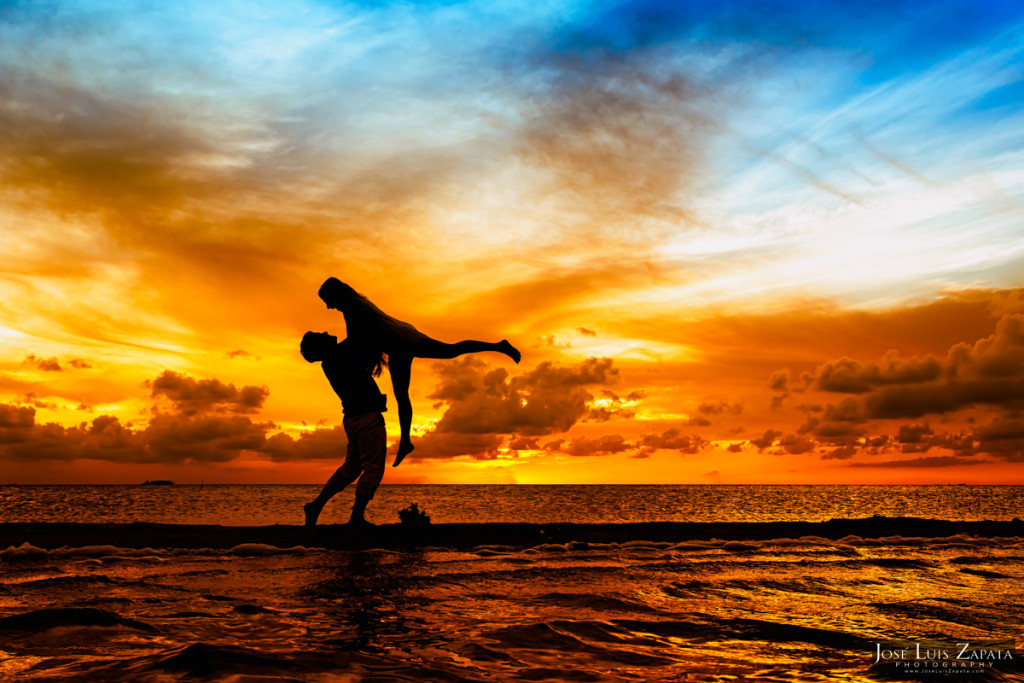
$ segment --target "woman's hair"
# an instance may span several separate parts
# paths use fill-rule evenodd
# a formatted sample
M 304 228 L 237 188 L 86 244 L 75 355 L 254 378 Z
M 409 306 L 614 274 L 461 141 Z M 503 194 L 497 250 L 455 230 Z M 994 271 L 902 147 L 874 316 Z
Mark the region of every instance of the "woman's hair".
M 355 342 L 360 354 L 361 359 L 365 360 L 366 366 L 370 371 L 372 376 L 379 377 L 383 367 L 387 366 L 388 362 L 387 355 L 380 350 L 366 345 L 362 343 Z
M 356 298 L 365 298 L 350 286 L 333 277 L 329 277 L 321 286 L 318 292 L 319 297 L 326 302 L 328 298 L 334 299 L 349 300 Z

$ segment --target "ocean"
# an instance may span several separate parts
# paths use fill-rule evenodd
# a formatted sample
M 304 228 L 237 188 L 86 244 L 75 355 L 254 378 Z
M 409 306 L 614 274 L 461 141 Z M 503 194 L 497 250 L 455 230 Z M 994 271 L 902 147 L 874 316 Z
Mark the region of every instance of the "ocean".
M 336 550 L 301 543 L 303 529 L 295 527 L 294 544 L 246 543 L 219 548 L 214 534 L 208 547 L 87 545 L 70 530 L 61 545 L 24 541 L 0 551 L 0 680 L 52 681 L 792 681 L 1023 681 L 1018 645 L 1024 630 L 1024 534 L 979 536 L 968 533 L 924 536 L 884 532 L 878 517 L 920 517 L 955 521 L 1012 520 L 1021 516 L 1021 487 L 619 487 L 394 486 L 382 488 L 369 513 L 379 524 L 397 523 L 397 510 L 416 501 L 436 524 L 479 524 L 480 543 L 473 547 Z M 123 528 L 137 521 L 167 524 L 298 525 L 295 506 L 314 495 L 317 487 L 67 487 L 0 488 L 3 527 L 32 529 L 78 521 Z M 488 544 L 486 522 L 568 522 L 602 525 L 617 522 L 729 522 L 742 538 L 631 539 L 614 542 L 567 541 L 518 546 Z M 860 534 L 742 539 L 744 526 L 756 522 L 818 522 L 847 518 Z M 348 498 L 337 501 L 324 522 L 341 521 L 347 514 Z
M 367 510 L 368 519 L 380 524 L 398 523 L 398 511 L 414 503 L 427 512 L 434 523 L 547 522 L 608 523 L 669 521 L 676 522 L 721 522 L 822 521 L 834 518 L 858 518 L 876 515 L 955 520 L 1005 520 L 1024 515 L 1024 486 L 937 486 L 617 485 L 382 485 Z M 162 486 L 122 485 L 64 485 L 60 486 L 0 486 L 0 522 L 53 522 L 213 524 L 240 526 L 302 523 L 302 506 L 321 490 L 317 485 L 184 485 Z M 320 523 L 345 523 L 350 511 L 353 493 L 351 488 L 336 496 L 321 514 Z

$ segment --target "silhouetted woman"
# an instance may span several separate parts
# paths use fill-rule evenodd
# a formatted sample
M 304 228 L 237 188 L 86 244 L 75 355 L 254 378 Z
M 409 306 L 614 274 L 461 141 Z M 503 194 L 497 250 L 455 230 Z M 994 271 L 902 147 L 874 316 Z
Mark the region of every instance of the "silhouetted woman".
M 390 317 L 348 285 L 331 276 L 323 284 L 318 293 L 329 309 L 339 310 L 345 317 L 348 337 L 362 340 L 387 354 L 394 392 L 397 404 L 401 434 L 397 455 L 393 466 L 397 466 L 413 448 L 410 437 L 412 411 L 409 388 L 412 358 L 451 359 L 464 354 L 489 351 L 503 353 L 519 364 L 521 353 L 506 340 L 495 343 L 469 340 L 452 343 L 445 343 L 429 337 L 410 324 Z

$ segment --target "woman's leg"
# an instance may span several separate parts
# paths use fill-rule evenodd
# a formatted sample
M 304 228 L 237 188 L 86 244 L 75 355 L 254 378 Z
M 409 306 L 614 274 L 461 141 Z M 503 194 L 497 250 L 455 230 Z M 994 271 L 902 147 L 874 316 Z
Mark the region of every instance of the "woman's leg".
M 412 356 L 398 356 L 389 353 L 388 365 L 391 376 L 393 389 L 397 405 L 401 435 L 396 458 L 393 466 L 398 466 L 405 456 L 414 449 L 410 437 L 412 410 L 409 389 L 411 370 Z
M 518 364 L 521 358 L 521 353 L 506 340 L 495 343 L 472 340 L 466 340 L 455 343 L 446 343 L 430 338 L 422 340 L 413 346 L 412 351 L 414 357 L 436 359 L 451 359 L 464 354 L 488 351 L 493 351 L 505 354 Z

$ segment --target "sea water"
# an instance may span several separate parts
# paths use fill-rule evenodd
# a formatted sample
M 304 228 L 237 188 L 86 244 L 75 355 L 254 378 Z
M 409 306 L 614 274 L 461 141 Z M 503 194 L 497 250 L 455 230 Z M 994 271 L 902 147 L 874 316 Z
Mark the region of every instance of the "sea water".
M 876 515 L 892 517 L 902 516 L 963 521 L 1006 520 L 1024 516 L 1024 486 L 879 486 L 579 485 L 383 485 L 368 508 L 368 518 L 377 523 L 398 523 L 398 511 L 415 503 L 437 523 L 525 522 L 538 523 L 564 522 L 591 523 L 671 521 L 706 522 L 824 521 L 833 518 L 858 518 Z M 71 485 L 63 486 L 0 486 L 0 522 L 47 522 L 211 524 L 250 526 L 302 523 L 302 504 L 316 496 L 320 487 L 305 485 L 107 485 Z M 321 523 L 340 523 L 346 521 L 354 492 L 349 489 L 336 497 L 323 512 Z
M 530 547 L 423 548 L 410 551 L 345 551 L 249 544 L 230 548 L 191 549 L 76 546 L 43 549 L 30 544 L 0 550 L 0 680 L 53 681 L 657 681 L 1024 681 L 1017 647 L 1024 635 L 1024 539 L 1011 537 L 872 538 L 867 524 L 863 533 L 836 540 L 813 537 L 739 541 L 679 539 L 671 542 L 551 543 Z M 385 487 L 371 505 L 379 519 L 414 501 L 440 521 L 807 521 L 880 515 L 972 520 L 1020 517 L 1019 487 L 394 487 Z M 297 523 L 294 507 L 315 493 L 317 487 L 109 487 L 5 487 L 3 491 L 3 521 L 177 522 L 238 524 Z M 336 517 L 345 516 L 348 499 L 336 504 Z

